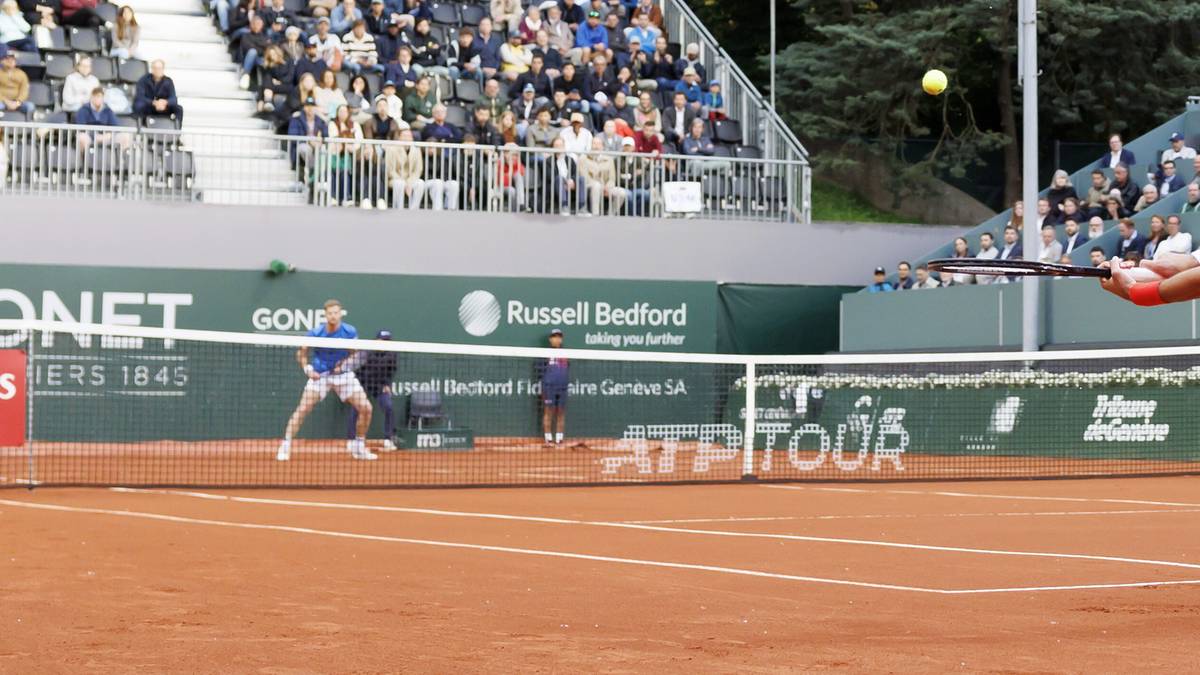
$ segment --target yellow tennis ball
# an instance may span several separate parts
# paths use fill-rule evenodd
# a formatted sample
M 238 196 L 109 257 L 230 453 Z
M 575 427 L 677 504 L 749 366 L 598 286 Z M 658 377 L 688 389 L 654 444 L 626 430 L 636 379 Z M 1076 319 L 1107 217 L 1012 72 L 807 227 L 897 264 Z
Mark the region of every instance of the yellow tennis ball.
M 941 70 L 933 69 L 925 73 L 922 80 L 922 88 L 928 94 L 936 96 L 942 93 L 946 88 L 948 83 L 947 76 Z

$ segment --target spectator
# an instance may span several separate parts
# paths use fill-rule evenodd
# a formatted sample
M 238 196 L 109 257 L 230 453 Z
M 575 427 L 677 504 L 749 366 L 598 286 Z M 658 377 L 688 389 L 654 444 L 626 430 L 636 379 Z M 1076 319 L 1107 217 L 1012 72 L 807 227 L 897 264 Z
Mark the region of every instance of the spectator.
M 1051 224 L 1045 224 L 1041 230 L 1041 242 L 1038 257 L 1039 262 L 1050 263 L 1057 263 L 1061 258 L 1063 254 L 1061 244 L 1057 241 L 1055 227 Z
M 1176 173 L 1175 161 L 1169 159 L 1163 161 L 1161 165 L 1162 175 L 1159 179 L 1156 185 L 1160 198 L 1164 198 L 1172 192 L 1177 192 L 1185 189 L 1185 183 Z
M 1150 182 L 1160 183 L 1165 173 L 1165 165 L 1169 162 L 1175 163 L 1197 158 L 1196 150 L 1185 145 L 1184 137 L 1181 133 L 1175 132 L 1170 136 L 1169 140 L 1171 147 L 1161 153 L 1159 169 L 1157 174 L 1152 173 L 1147 175 Z M 1167 193 L 1163 191 L 1160 184 L 1160 196 L 1165 197 Z M 1178 188 L 1171 187 L 1171 190 L 1182 189 L 1182 186 Z
M 314 78 L 319 82 L 325 71 L 329 69 L 328 64 L 320 58 L 318 48 L 316 44 L 310 41 L 305 44 L 305 55 L 303 59 L 297 62 L 295 70 L 295 76 L 297 83 L 305 73 L 311 73 Z
M 491 20 L 497 25 L 505 27 L 510 35 L 519 33 L 521 22 L 523 18 L 522 4 L 520 0 L 490 0 L 490 12 Z
M 1146 242 L 1146 238 L 1137 231 L 1133 221 L 1128 218 L 1121 218 L 1118 222 L 1118 230 L 1120 238 L 1118 246 L 1118 258 L 1125 259 L 1132 253 L 1142 256 Z
M 600 24 L 600 16 L 598 12 L 589 11 L 585 23 L 576 30 L 576 40 L 575 45 L 580 51 L 579 59 L 581 63 L 590 62 L 595 54 L 601 54 L 608 58 L 612 58 L 612 53 L 608 48 L 608 33 Z
M 480 58 L 480 65 L 485 79 L 491 79 L 501 66 L 500 53 L 502 42 L 500 37 L 492 32 L 492 24 L 491 19 L 485 16 L 480 21 L 476 37 Z
M 677 80 L 683 80 L 686 71 L 690 68 L 695 72 L 697 84 L 706 78 L 706 71 L 704 66 L 700 59 L 700 49 L 698 43 L 692 42 L 687 45 L 684 55 L 674 62 L 674 75 Z
M 375 98 L 372 113 L 362 124 L 364 138 L 371 140 L 386 141 L 400 140 L 402 131 L 410 128 L 403 121 L 399 121 L 392 115 L 388 100 L 381 95 Z
M 377 50 L 380 62 L 386 65 L 396 61 L 400 47 L 408 44 L 408 36 L 402 32 L 400 24 L 388 18 L 383 34 L 376 34 Z M 371 21 L 368 17 L 368 27 Z
M 350 90 L 344 94 L 353 118 L 360 125 L 366 122 L 372 115 L 373 99 L 367 78 L 360 74 L 354 76 L 350 82 Z
M 1110 152 L 1099 159 L 1096 164 L 1096 168 L 1110 168 L 1115 170 L 1121 165 L 1128 167 L 1136 163 L 1135 155 L 1130 151 L 1124 149 L 1122 139 L 1119 134 L 1113 134 L 1109 139 Z
M 1089 252 L 1089 258 L 1090 262 L 1093 267 L 1099 267 L 1106 259 L 1105 251 L 1099 246 L 1093 246 Z
M 403 102 L 397 94 L 397 88 L 395 83 L 390 80 L 386 80 L 381 88 L 381 94 L 377 97 L 377 101 L 381 99 L 387 103 L 390 117 L 399 125 L 401 129 L 410 128 L 409 124 L 403 119 Z
M 649 118 L 643 126 L 641 130 L 635 132 L 634 136 L 637 152 L 658 156 L 664 153 L 664 149 L 662 141 L 662 136 L 658 131 L 658 126 L 655 120 Z
M 125 59 L 140 58 L 140 28 L 132 7 L 126 5 L 121 7 L 118 13 L 115 27 L 111 34 L 111 46 L 109 52 L 109 56 Z
M 600 216 L 603 212 L 603 203 L 607 201 L 610 215 L 619 215 L 623 209 L 627 196 L 627 190 L 617 186 L 617 171 L 615 161 L 611 155 L 604 154 L 603 140 L 595 136 L 592 140 L 592 153 L 582 155 L 579 161 L 581 175 L 585 184 L 592 216 Z
M 434 16 L 424 0 L 406 0 L 407 6 L 403 13 L 393 14 L 392 19 L 400 23 L 406 29 L 410 30 L 414 27 L 416 22 L 423 18 L 432 21 Z
M 997 259 L 1002 260 L 1019 260 L 1023 259 L 1023 248 L 1021 243 L 1018 238 L 1018 232 L 1016 228 L 1011 226 L 1006 226 L 1003 233 L 1004 245 L 1001 249 Z
M 1014 202 L 1011 211 L 1010 220 L 1006 223 L 1006 227 L 1011 226 L 1016 228 L 1020 232 L 1023 227 L 1024 205 L 1023 201 L 1019 200 Z
M 330 195 L 339 205 L 350 208 L 359 204 L 359 195 L 362 190 L 357 173 L 358 161 L 361 151 L 362 129 L 351 119 L 348 105 L 342 104 L 335 109 L 330 125 L 329 159 L 330 163 Z M 361 209 L 372 209 L 371 199 L 363 197 L 361 201 Z
M 651 194 L 649 182 L 650 168 L 648 160 L 643 156 L 636 154 L 636 143 L 634 138 L 624 137 L 622 141 L 622 154 L 619 159 L 620 181 L 627 191 L 627 214 L 633 216 L 646 217 L 650 215 L 650 206 Z
M 76 125 L 93 126 L 120 127 L 119 123 L 113 111 L 104 103 L 104 90 L 100 87 L 95 87 L 90 94 L 89 103 L 78 110 L 73 118 Z M 76 135 L 77 148 L 84 157 L 93 143 L 97 146 L 113 142 L 123 150 L 128 150 L 132 143 L 132 135 L 126 132 L 114 133 L 98 133 L 90 131 L 82 131 Z
M 510 110 L 514 113 L 518 138 L 523 142 L 527 129 L 533 122 L 540 107 L 535 99 L 535 92 L 533 84 L 525 84 L 520 97 L 511 103 Z
M 634 108 L 629 105 L 627 95 L 622 91 L 618 91 L 613 98 L 612 105 L 606 112 L 608 118 L 618 122 L 618 132 L 627 137 L 631 136 L 633 130 L 635 126 Z
M 365 21 L 360 19 L 355 22 L 351 31 L 345 35 L 342 42 L 345 55 L 344 60 L 345 67 L 350 73 L 358 74 L 365 70 L 371 72 L 384 73 L 386 70 L 385 66 L 379 63 L 378 53 L 374 36 L 368 32 Z
M 0 44 L 4 44 L 11 50 L 15 50 L 34 53 L 38 52 L 36 41 L 32 35 L 32 27 L 22 14 L 16 0 L 3 0 L 0 4 Z
M 19 110 L 28 116 L 33 114 L 35 107 L 29 100 L 29 79 L 24 71 L 16 67 L 16 54 L 4 44 L 0 44 L 0 106 L 0 110 L 15 111 Z
M 305 100 L 312 96 L 315 101 L 316 82 L 312 73 L 305 73 L 299 80 L 297 84 L 288 95 L 285 105 L 282 110 L 277 110 L 275 116 L 283 125 L 289 125 L 291 116 L 301 111 Z
M 912 265 L 907 261 L 900 261 L 897 266 L 897 279 L 893 289 L 898 291 L 907 290 L 913 289 L 914 281 L 911 275 Z
M 631 15 L 631 20 L 638 20 L 643 14 L 649 16 L 650 23 L 662 31 L 665 38 L 665 27 L 663 14 L 661 8 L 656 5 L 654 0 L 638 0 L 637 6 L 633 11 Z
M 415 88 L 405 98 L 403 104 L 403 118 L 414 131 L 422 131 L 425 126 L 432 122 L 434 106 L 439 103 L 435 94 L 431 90 L 429 77 L 421 76 L 417 81 Z M 421 138 L 425 139 L 424 133 Z
M 615 13 L 609 13 L 604 17 L 603 26 L 608 36 L 608 50 L 612 55 L 613 63 L 618 67 L 629 65 L 631 58 L 629 44 L 621 24 L 619 15 Z
M 711 120 L 723 120 L 727 119 L 724 100 L 721 91 L 721 83 L 717 80 L 713 80 L 709 82 L 709 90 L 702 95 L 701 103 L 702 105 L 702 115 Z
M 667 142 L 679 145 L 697 117 L 697 112 L 687 105 L 686 95 L 682 92 L 676 91 L 674 95 L 674 106 L 663 111 L 663 129 Z
M 545 73 L 551 81 L 557 78 L 561 75 L 562 67 L 564 63 L 563 58 L 560 54 L 549 42 L 549 36 L 545 29 L 536 32 L 534 45 L 531 50 L 535 56 L 541 56 Z
M 873 283 L 868 286 L 868 293 L 890 292 L 894 290 L 892 284 L 886 281 L 886 273 L 883 267 L 875 267 L 873 278 Z
M 545 16 L 542 29 L 547 33 L 549 46 L 557 51 L 564 64 L 569 59 L 574 48 L 575 40 L 574 30 L 563 19 L 562 11 L 556 2 L 552 0 L 547 0 L 540 5 Z
M 302 39 L 302 30 L 297 26 L 290 26 L 285 29 L 284 39 L 279 45 L 283 52 L 294 65 L 306 60 L 306 53 L 308 46 L 307 41 Z M 315 58 L 315 46 L 311 50 Z M 323 66 L 323 62 L 316 61 Z
M 502 143 L 502 139 L 499 132 L 490 120 L 490 110 L 484 106 L 474 108 L 473 118 L 465 131 L 473 136 L 480 145 L 499 147 Z
M 1193 243 L 1191 233 L 1181 232 L 1181 217 L 1175 213 L 1167 217 L 1166 228 L 1167 237 L 1153 254 L 1153 259 L 1160 260 L 1171 254 L 1188 255 L 1192 253 Z M 1144 257 L 1150 257 L 1151 253 L 1145 253 Z
M 1093 216 L 1089 221 L 1089 227 L 1087 237 L 1088 240 L 1095 240 L 1102 236 L 1104 232 L 1104 224 L 1102 218 L 1099 216 Z
M 675 61 L 668 49 L 668 45 L 665 37 L 659 36 L 655 42 L 655 51 L 649 64 L 648 76 L 656 81 L 658 90 L 673 91 L 678 81 L 675 72 Z
M 652 56 L 640 49 L 639 38 L 635 37 L 629 41 L 629 52 L 625 65 L 630 69 L 636 90 L 656 91 L 658 87 L 657 81 L 654 77 L 654 67 L 651 61 Z
M 635 130 L 643 128 L 648 120 L 655 122 L 659 127 L 660 119 L 660 114 L 658 110 L 654 105 L 650 93 L 646 91 L 641 91 L 638 96 L 638 104 L 634 111 L 634 119 L 635 123 L 633 126 Z
M 98 4 L 98 0 L 61 0 L 61 7 L 62 24 L 66 26 L 96 28 L 100 27 L 105 22 L 95 10 Z
M 927 267 L 924 263 L 917 266 L 915 273 L 916 280 L 913 286 L 915 290 L 938 288 L 940 284 L 939 281 L 931 277 Z
M 1103 220 L 1119 220 L 1127 217 L 1129 213 L 1124 207 L 1116 191 L 1106 199 L 1105 208 Z
M 480 54 L 474 43 L 475 38 L 473 30 L 464 26 L 458 33 L 458 40 L 450 45 L 447 52 L 447 62 L 450 78 L 456 81 L 460 79 L 474 79 L 482 86 L 484 82 L 482 70 L 480 66 Z
M 327 66 L 330 70 L 337 71 L 342 69 L 344 54 L 342 42 L 338 35 L 330 32 L 330 18 L 321 17 L 316 24 L 316 34 L 310 37 L 309 42 L 317 46 L 317 55 Z
M 1037 215 L 1035 225 L 1039 229 L 1046 224 L 1053 224 L 1057 223 L 1057 218 L 1052 209 L 1051 202 L 1046 198 L 1039 198 L 1037 202 Z
M 551 124 L 561 128 L 565 128 L 571 125 L 569 119 L 572 111 L 567 95 L 563 90 L 555 90 L 553 100 L 549 107 L 551 114 Z
M 389 208 L 388 196 L 389 184 L 387 165 L 386 146 L 382 143 L 364 145 L 361 168 L 365 189 L 371 194 L 363 196 L 375 199 L 375 207 L 381 211 Z M 374 102 L 373 109 L 369 98 L 364 103 L 366 116 L 360 124 L 363 138 L 370 141 L 393 141 L 399 139 L 402 127 L 391 118 L 386 100 L 379 98 Z
M 1061 203 L 1061 212 L 1059 215 L 1059 221 L 1064 222 L 1069 219 L 1074 220 L 1078 223 L 1085 215 L 1079 209 L 1077 197 L 1068 197 Z
M 426 189 L 431 201 L 433 210 L 457 210 L 461 184 L 455 172 L 454 156 L 449 151 L 434 147 L 426 147 L 425 152 L 424 168 L 426 177 Z M 424 129 L 423 140 L 435 143 L 457 142 L 459 138 L 457 129 L 445 123 L 446 107 L 439 103 L 433 109 L 433 121 Z
M 1181 213 L 1200 213 L 1200 185 L 1190 182 L 1187 186 L 1187 201 L 1181 208 Z
M 249 24 L 255 5 L 254 0 L 237 0 L 232 16 L 229 19 L 229 26 L 226 32 L 232 43 L 236 43 L 242 35 L 249 31 Z
M 584 77 L 576 72 L 576 67 L 572 62 L 564 63 L 562 75 L 554 83 L 554 91 L 562 91 L 567 94 L 568 101 L 572 104 L 572 109 L 585 113 L 589 112 L 591 95 Z
M 610 102 L 612 98 L 620 88 L 618 81 L 612 77 L 611 71 L 608 67 L 608 61 L 603 55 L 596 55 L 592 62 L 592 67 L 588 72 L 586 78 L 586 86 L 592 97 L 593 101 L 589 107 L 593 120 L 594 126 L 602 118 L 604 113 L 610 106 Z
M 574 0 L 560 0 L 559 5 L 563 20 L 573 32 L 576 32 L 585 25 L 586 15 L 584 8 Z
M 500 72 L 502 77 L 510 81 L 516 81 L 519 76 L 529 70 L 532 59 L 532 52 L 523 45 L 520 33 L 514 33 L 509 36 L 509 41 L 500 48 L 501 63 Z
M 1146 243 L 1143 249 L 1143 255 L 1148 259 L 1156 259 L 1156 253 L 1161 243 L 1167 239 L 1166 224 L 1165 218 L 1158 214 L 1151 216 L 1149 225 L 1150 231 L 1147 237 Z
M 88 103 L 94 90 L 101 87 L 99 80 L 92 72 L 92 59 L 87 56 L 82 56 L 76 65 L 75 70 L 65 78 L 61 95 L 62 103 L 62 109 L 67 112 L 76 112 Z
M 525 181 L 526 169 L 522 162 L 518 146 L 514 142 L 504 145 L 504 150 L 499 157 L 500 167 L 499 175 L 501 189 L 510 208 L 514 211 L 525 211 L 526 186 Z
M 440 103 L 434 103 L 431 113 L 431 119 L 422 130 L 422 140 L 427 142 L 456 143 L 460 140 L 460 131 L 446 122 L 447 107 Z M 448 151 L 441 153 L 443 157 L 448 157 Z M 443 163 L 449 163 L 444 158 Z
M 299 162 L 301 169 L 310 173 L 314 170 L 313 161 L 316 151 L 321 147 L 322 139 L 328 136 L 328 125 L 317 113 L 317 104 L 315 99 L 310 96 L 302 100 L 302 109 L 300 113 L 291 117 L 288 128 L 288 135 L 295 137 L 305 137 L 309 139 L 301 143 L 294 143 L 290 144 L 293 162 Z M 300 87 L 304 85 L 302 80 Z
M 261 15 L 256 15 L 251 18 L 248 31 L 237 41 L 242 67 L 239 83 L 240 88 L 244 90 L 250 90 L 251 75 L 262 62 L 260 58 L 271 41 L 265 31 L 265 27 Z
M 592 135 L 590 131 L 583 127 L 584 117 L 581 113 L 575 112 L 570 115 L 570 126 L 562 130 L 558 137 L 562 139 L 564 148 L 571 156 L 572 160 L 578 162 L 580 155 L 588 152 L 591 148 Z
M 422 178 L 423 167 L 422 150 L 412 144 L 413 136 L 410 128 L 399 131 L 400 144 L 389 145 L 385 151 L 388 181 L 392 190 L 392 208 L 400 209 L 405 208 L 406 199 L 409 210 L 420 209 L 425 193 L 425 182 Z
M 536 33 L 542 29 L 543 23 L 539 7 L 535 4 L 530 4 L 526 10 L 525 15 L 518 26 L 518 30 L 523 42 L 528 45 L 533 45 L 536 41 Z
M 1053 175 L 1052 181 L 1048 189 L 1046 197 L 1048 199 L 1052 213 L 1055 214 L 1056 219 L 1061 215 L 1063 202 L 1069 198 L 1078 198 L 1074 186 L 1071 184 L 1069 174 L 1065 171 L 1059 168 Z
M 332 11 L 337 5 L 337 0 L 308 0 L 307 11 L 307 15 L 315 17 L 328 17 Z
M 411 92 L 415 86 L 420 76 L 420 69 L 412 62 L 412 48 L 406 44 L 398 48 L 396 60 L 387 64 L 385 68 L 385 78 L 395 83 L 407 93 Z
M 1191 182 L 1195 183 L 1200 184 L 1200 156 L 1193 159 L 1193 167 L 1194 175 Z
M 1126 211 L 1132 210 L 1138 200 L 1141 193 L 1141 188 L 1130 178 L 1128 165 L 1120 164 L 1114 170 L 1114 178 L 1110 186 L 1110 194 L 1115 190 L 1119 192 L 1122 205 Z
M 539 107 L 546 105 L 550 100 L 553 94 L 553 82 L 544 69 L 544 59 L 541 54 L 533 52 L 529 70 L 521 74 L 517 79 L 510 95 L 515 97 L 519 93 L 524 94 L 527 87 L 532 86 L 534 94 L 534 102 Z
M 179 106 L 173 81 L 170 77 L 165 76 L 165 63 L 160 59 L 152 62 L 148 73 L 138 80 L 135 91 L 135 98 L 133 106 L 134 112 L 141 116 L 171 116 L 175 118 L 177 124 L 181 126 L 183 119 L 183 108 Z
M 273 28 L 279 19 L 283 20 L 282 25 L 285 27 L 296 23 L 296 17 L 293 12 L 286 7 L 285 0 L 270 0 L 269 5 L 265 6 L 259 13 L 263 18 L 266 25 Z
M 700 78 L 697 72 L 691 68 L 683 70 L 682 78 L 675 86 L 674 90 L 676 94 L 683 93 L 690 109 L 699 114 L 701 107 L 701 98 L 703 93 L 699 84 Z
M 514 112 L 510 109 L 506 109 L 501 113 L 497 127 L 501 137 L 503 144 L 518 143 L 520 139 L 520 134 L 517 127 L 516 116 Z
M 994 239 L 994 235 L 990 232 L 984 232 L 980 234 L 980 248 L 975 257 L 979 259 L 988 260 L 993 260 L 999 257 L 1001 251 L 995 246 Z M 974 275 L 973 283 L 984 285 L 993 283 L 997 278 L 990 275 Z
M 1088 190 L 1085 206 L 1090 216 L 1100 215 L 1105 209 L 1105 204 L 1110 190 L 1109 183 L 1102 170 L 1097 169 L 1092 172 L 1091 177 L 1092 183 Z
M 1081 232 L 1078 221 L 1074 218 L 1066 220 L 1064 228 L 1064 239 L 1062 243 L 1063 255 L 1069 255 L 1089 241 L 1089 237 L 1085 233 Z
M 266 48 L 263 60 L 263 75 L 260 81 L 259 93 L 257 108 L 259 112 L 271 113 L 275 111 L 274 99 L 276 95 L 288 96 L 293 91 L 294 73 L 294 65 L 287 57 L 280 45 L 271 45 Z
M 332 70 L 327 70 L 322 74 L 322 78 L 318 82 L 318 86 L 313 94 L 319 106 L 319 113 L 324 119 L 329 120 L 333 118 L 338 108 L 344 105 L 348 105 L 344 92 L 338 87 L 336 77 Z M 330 128 L 331 134 L 337 134 L 339 130 Z
M 393 23 L 390 11 L 387 10 L 384 0 L 371 0 L 366 11 L 363 16 L 363 19 L 366 23 L 367 31 L 376 37 L 377 41 L 387 33 L 387 27 Z
M 963 237 L 959 237 L 954 240 L 952 258 L 970 258 L 974 257 L 970 250 L 967 240 Z M 964 285 L 974 283 L 974 275 L 958 273 L 951 275 L 953 285 Z M 945 282 L 947 276 L 943 274 L 943 285 L 952 285 Z
M 417 20 L 411 40 L 413 59 L 419 75 L 438 75 L 449 76 L 449 71 L 442 53 L 442 47 L 431 33 L 431 25 L 428 19 L 421 18 Z
M 1133 213 L 1138 213 L 1152 205 L 1158 201 L 1158 192 L 1156 187 L 1152 184 L 1148 184 L 1142 188 L 1142 195 L 1133 208 Z
M 715 152 L 715 146 L 712 140 L 705 133 L 705 122 L 698 118 L 694 118 L 691 123 L 688 136 L 683 139 L 681 150 L 684 155 L 693 158 L 711 157 Z M 706 163 L 702 161 L 692 161 L 689 166 L 690 174 L 699 175 Z
M 499 82 L 494 79 L 490 79 L 485 83 L 483 95 L 476 104 L 483 105 L 489 108 L 492 120 L 498 120 L 503 113 L 508 107 L 508 101 L 501 95 Z
M 656 50 L 656 42 L 662 31 L 652 24 L 648 14 L 641 14 L 631 20 L 631 26 L 625 30 L 625 36 L 631 45 L 635 38 L 639 43 L 640 49 L 646 53 L 648 57 L 652 57 Z
M 288 20 L 284 15 L 280 14 L 275 16 L 273 22 L 267 22 L 267 36 L 272 44 L 278 44 L 285 39 Z M 267 15 L 264 12 L 263 16 Z
M 551 113 L 549 108 L 543 107 L 537 112 L 534 124 L 530 125 L 525 134 L 525 145 L 530 148 L 551 148 L 554 140 L 558 136 L 560 129 L 551 124 Z
M 364 19 L 362 12 L 357 6 L 355 0 L 342 0 L 342 2 L 332 9 L 330 20 L 330 31 L 337 35 L 343 35 L 349 32 L 352 27 L 355 23 Z

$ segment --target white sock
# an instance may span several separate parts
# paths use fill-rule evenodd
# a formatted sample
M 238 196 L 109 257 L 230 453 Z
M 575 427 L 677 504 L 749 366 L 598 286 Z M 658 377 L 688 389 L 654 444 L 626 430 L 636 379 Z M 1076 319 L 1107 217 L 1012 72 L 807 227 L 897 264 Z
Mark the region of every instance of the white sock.
M 285 449 L 290 449 L 291 438 L 285 438 L 282 443 L 282 447 Z
M 551 443 L 553 439 L 553 437 L 551 433 L 545 433 L 544 435 L 546 444 L 547 443 Z
M 365 447 L 365 436 L 358 436 L 355 440 L 358 447 Z
M 561 431 L 555 435 L 555 440 L 557 443 L 561 443 L 563 441 L 564 435 Z

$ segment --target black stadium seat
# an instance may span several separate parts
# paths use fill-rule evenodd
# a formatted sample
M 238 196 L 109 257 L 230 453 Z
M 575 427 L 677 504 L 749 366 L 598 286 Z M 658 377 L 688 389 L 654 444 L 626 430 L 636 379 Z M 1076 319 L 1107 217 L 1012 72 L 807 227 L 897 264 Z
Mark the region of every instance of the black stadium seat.
M 118 75 L 116 66 L 111 58 L 98 56 L 93 58 L 92 72 L 99 81 L 106 84 L 113 83 L 118 81 Z
M 733 156 L 733 150 L 730 146 L 718 144 L 714 144 L 714 152 L 713 156 L 716 157 L 729 158 Z
M 106 3 L 100 3 L 93 11 L 105 21 L 109 25 L 115 26 L 119 12 L 119 8 L 116 4 Z
M 119 126 L 127 128 L 136 129 L 140 126 L 136 116 L 132 115 L 117 115 L 117 119 Z
M 433 23 L 445 26 L 457 26 L 460 22 L 458 6 L 450 2 L 435 3 L 428 5 L 433 17 Z
M 28 100 L 36 107 L 42 109 L 50 109 L 55 107 L 54 95 L 49 84 L 43 81 L 34 81 L 29 83 L 29 96 Z
M 715 138 L 722 143 L 733 144 L 740 144 L 743 139 L 739 121 L 727 119 L 728 120 L 718 120 L 715 124 Z
M 70 45 L 72 50 L 76 52 L 82 52 L 90 54 L 98 54 L 103 51 L 102 45 L 98 29 L 88 28 L 72 28 L 70 34 Z
M 478 26 L 482 18 L 488 15 L 487 9 L 478 5 L 468 4 L 461 7 L 461 21 L 464 26 Z
M 458 80 L 455 85 L 456 99 L 461 102 L 468 105 L 473 104 L 483 95 L 478 81 L 472 78 Z
M 447 105 L 446 123 L 461 130 L 468 125 L 470 118 L 467 111 L 464 107 L 456 105 Z
M 0 122 L 26 122 L 28 119 L 24 111 L 18 110 L 15 111 L 0 109 Z
M 120 59 L 118 63 L 118 72 L 120 81 L 127 84 L 134 84 L 149 71 L 147 62 L 139 59 Z
M 45 77 L 50 79 L 59 80 L 65 79 L 67 75 L 74 71 L 75 64 L 73 58 L 68 55 L 47 53 L 45 56 Z
M 734 147 L 734 156 L 740 159 L 761 159 L 762 156 L 760 148 L 753 146 L 743 146 L 739 145 Z
M 61 26 L 48 30 L 48 45 L 40 46 L 41 50 L 53 52 L 68 53 L 72 51 L 68 45 L 65 31 Z

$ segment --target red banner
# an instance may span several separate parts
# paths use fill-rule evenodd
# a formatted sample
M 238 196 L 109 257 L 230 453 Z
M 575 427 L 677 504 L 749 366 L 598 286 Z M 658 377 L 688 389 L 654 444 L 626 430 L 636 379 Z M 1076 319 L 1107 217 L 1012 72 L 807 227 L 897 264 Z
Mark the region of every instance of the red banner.
M 27 408 L 26 355 L 23 350 L 0 350 L 0 447 L 16 447 L 24 445 L 27 420 Z

